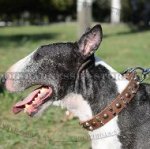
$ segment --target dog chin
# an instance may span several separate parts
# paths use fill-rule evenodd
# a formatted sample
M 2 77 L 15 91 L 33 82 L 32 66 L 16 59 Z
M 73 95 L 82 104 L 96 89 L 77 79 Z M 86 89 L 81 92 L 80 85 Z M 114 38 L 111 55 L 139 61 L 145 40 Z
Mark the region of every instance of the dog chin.
M 62 102 L 60 100 L 56 101 L 50 101 L 52 100 L 48 101 L 39 107 L 38 111 L 30 116 L 35 117 L 41 117 L 46 110 L 52 106 L 61 106 L 62 108 Z
M 40 106 L 37 112 L 32 114 L 31 117 L 38 117 L 42 116 L 45 111 L 51 106 L 53 105 L 53 102 L 51 101 L 47 101 L 47 102 Z

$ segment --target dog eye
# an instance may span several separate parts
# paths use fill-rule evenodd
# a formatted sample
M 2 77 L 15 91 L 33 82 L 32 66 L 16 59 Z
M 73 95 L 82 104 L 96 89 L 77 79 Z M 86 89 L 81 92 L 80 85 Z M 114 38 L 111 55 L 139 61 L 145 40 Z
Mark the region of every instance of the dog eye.
M 37 53 L 34 55 L 34 60 L 37 61 L 42 59 L 43 57 L 41 54 Z

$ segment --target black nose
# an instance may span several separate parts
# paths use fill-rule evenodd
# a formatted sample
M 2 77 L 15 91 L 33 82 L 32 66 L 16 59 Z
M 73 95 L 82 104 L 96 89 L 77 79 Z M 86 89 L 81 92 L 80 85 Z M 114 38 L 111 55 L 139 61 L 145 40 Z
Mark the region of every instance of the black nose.
M 0 84 L 4 85 L 6 81 L 5 75 L 1 75 L 3 76 L 0 76 Z
M 6 80 L 4 75 L 2 76 L 0 76 L 0 93 L 3 93 L 4 92 L 4 88 L 5 80 Z

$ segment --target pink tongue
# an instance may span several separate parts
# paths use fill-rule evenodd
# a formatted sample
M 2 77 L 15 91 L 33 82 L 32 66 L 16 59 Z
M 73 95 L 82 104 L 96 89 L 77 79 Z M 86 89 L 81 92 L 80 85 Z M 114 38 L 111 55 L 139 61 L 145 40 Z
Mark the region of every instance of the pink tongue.
M 25 105 L 26 104 L 30 103 L 38 93 L 40 90 L 41 89 L 38 89 L 34 91 L 30 94 L 28 95 L 30 96 L 26 97 L 23 101 L 20 101 L 14 105 L 12 109 L 13 113 L 17 114 L 18 113 L 22 111 L 24 109 Z
M 25 107 L 26 104 L 30 104 L 38 94 L 40 91 L 42 87 L 41 87 L 37 89 L 30 94 L 29 93 L 28 98 L 27 96 L 24 100 L 20 101 L 14 105 L 12 109 L 13 113 L 17 114 L 18 113 L 22 111 Z M 46 90 L 45 93 L 46 97 L 41 97 L 44 98 L 40 100 L 43 100 L 49 97 L 52 93 L 52 88 L 48 87 L 50 88 L 47 88 L 47 92 Z M 35 109 L 30 109 L 33 110 Z
M 30 103 L 38 93 L 40 90 L 41 89 L 38 89 L 34 91 L 27 96 L 24 100 L 20 101 L 13 106 L 17 108 L 18 106 L 18 108 L 25 105 L 26 104 Z

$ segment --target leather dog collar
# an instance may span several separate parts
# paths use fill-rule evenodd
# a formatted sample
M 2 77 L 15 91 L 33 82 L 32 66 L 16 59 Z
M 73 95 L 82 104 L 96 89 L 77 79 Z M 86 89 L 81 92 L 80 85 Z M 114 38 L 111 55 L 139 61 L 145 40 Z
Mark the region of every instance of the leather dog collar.
M 117 115 L 124 109 L 125 109 L 127 105 L 133 98 L 137 92 L 138 91 L 140 82 L 138 81 L 138 77 L 136 73 L 137 72 L 129 72 L 125 74 L 124 75 L 124 76 L 129 82 L 127 86 L 122 93 L 117 96 L 107 107 L 98 114 L 91 119 L 83 122 L 80 122 L 80 125 L 84 126 L 82 127 L 84 128 L 88 130 L 88 131 L 92 131 L 103 126 L 111 120 Z

